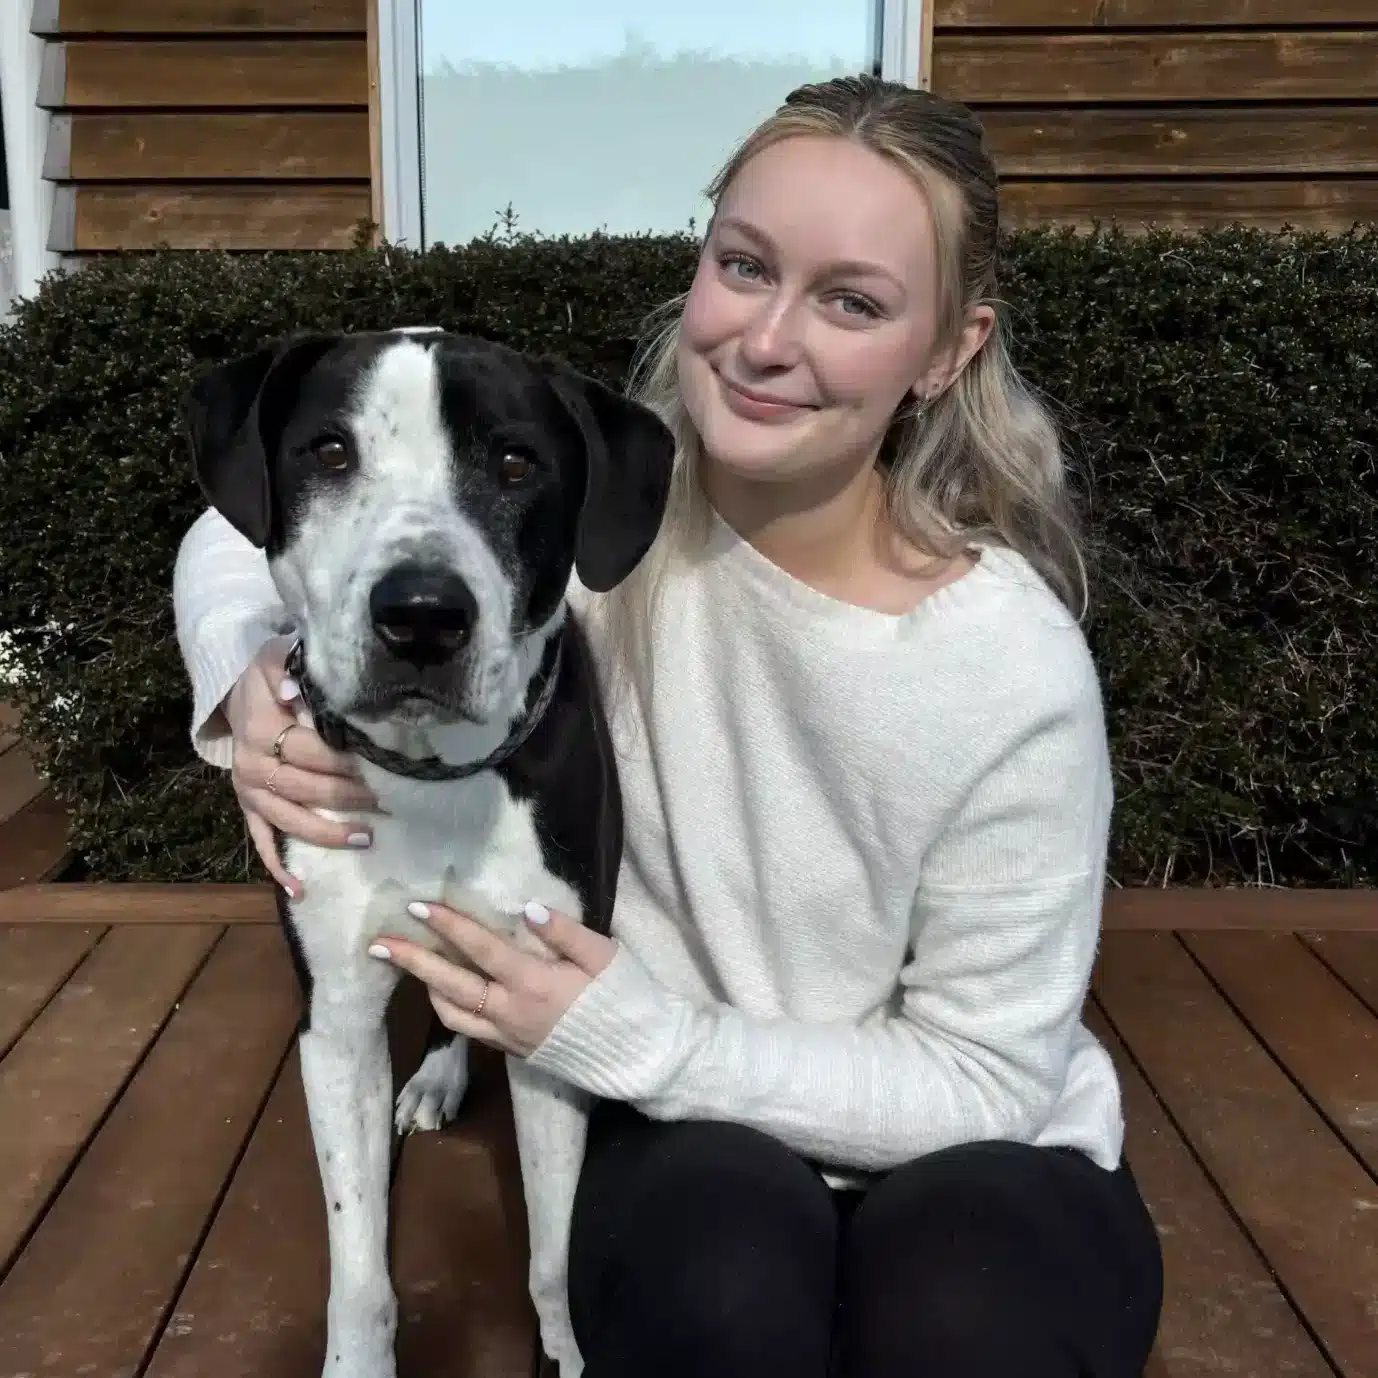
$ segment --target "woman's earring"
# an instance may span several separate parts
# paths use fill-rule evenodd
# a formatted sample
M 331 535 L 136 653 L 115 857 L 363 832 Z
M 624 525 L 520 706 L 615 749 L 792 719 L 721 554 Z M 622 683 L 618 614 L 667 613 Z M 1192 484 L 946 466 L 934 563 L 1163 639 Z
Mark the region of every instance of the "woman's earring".
M 911 393 L 908 401 L 901 404 L 897 409 L 892 419 L 892 424 L 919 420 L 927 410 L 932 400 L 931 396 L 927 394 L 920 395 Z

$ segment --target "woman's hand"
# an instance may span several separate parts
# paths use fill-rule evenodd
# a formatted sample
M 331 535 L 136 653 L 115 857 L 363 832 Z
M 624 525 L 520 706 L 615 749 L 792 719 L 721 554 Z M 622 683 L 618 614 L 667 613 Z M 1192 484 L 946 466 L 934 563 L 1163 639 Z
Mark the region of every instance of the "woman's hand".
M 330 822 L 311 811 L 316 807 L 342 811 L 377 811 L 377 800 L 360 778 L 353 757 L 331 750 L 313 729 L 297 723 L 290 706 L 299 691 L 285 673 L 285 661 L 294 639 L 282 636 L 267 642 L 224 700 L 222 706 L 234 740 L 232 780 L 253 843 L 269 874 L 293 896 L 301 895 L 301 884 L 284 869 L 275 844 L 272 828 L 325 848 L 363 847 L 371 844 L 371 832 L 366 825 Z M 280 755 L 274 754 L 274 744 L 280 740 Z
M 447 1029 L 524 1058 L 537 1049 L 589 983 L 609 965 L 618 949 L 615 940 L 593 932 L 567 916 L 534 903 L 526 905 L 526 920 L 553 955 L 548 957 L 528 951 L 470 917 L 440 904 L 409 904 L 408 910 L 472 963 L 477 971 L 468 970 L 441 955 L 400 937 L 384 934 L 368 949 L 371 954 L 413 974 L 428 986 L 431 1003 Z

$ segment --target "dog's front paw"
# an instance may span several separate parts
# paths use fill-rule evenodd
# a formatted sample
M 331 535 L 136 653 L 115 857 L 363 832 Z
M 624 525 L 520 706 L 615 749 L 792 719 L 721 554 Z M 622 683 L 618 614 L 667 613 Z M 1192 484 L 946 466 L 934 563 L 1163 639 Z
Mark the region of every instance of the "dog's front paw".
M 468 1085 L 467 1046 L 462 1038 L 429 1050 L 419 1069 L 398 1094 L 395 1110 L 395 1124 L 399 1134 L 440 1129 L 454 1118 L 461 1104 Z

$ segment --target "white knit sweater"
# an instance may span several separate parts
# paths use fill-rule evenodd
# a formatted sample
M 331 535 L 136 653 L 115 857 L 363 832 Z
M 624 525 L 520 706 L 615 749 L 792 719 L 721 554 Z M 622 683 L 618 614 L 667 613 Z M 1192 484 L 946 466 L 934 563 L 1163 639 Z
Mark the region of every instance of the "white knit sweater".
M 901 617 L 842 604 L 791 578 L 717 520 L 706 553 L 666 583 L 657 621 L 653 699 L 618 699 L 626 838 L 614 923 L 620 954 L 574 1005 L 530 1062 L 596 1095 L 630 1100 L 656 1120 L 723 1119 L 761 1128 L 845 1181 L 956 1143 L 993 1139 L 1081 1148 L 1106 1170 L 1118 1164 L 1123 1136 L 1119 1089 L 1110 1058 L 1079 1021 L 1098 942 L 1112 787 L 1098 679 L 1081 631 L 1023 559 L 988 545 L 974 570 Z M 193 740 L 204 759 L 228 767 L 231 747 L 216 707 L 262 643 L 285 622 L 264 558 L 215 514 L 206 514 L 183 542 L 175 582 L 176 625 L 194 690 Z M 581 1368 L 560 1297 L 535 1295 L 546 1347 L 570 1378 Z M 572 1196 L 573 1181 L 525 1185 Z M 593 614 L 592 598 L 575 584 L 570 601 Z

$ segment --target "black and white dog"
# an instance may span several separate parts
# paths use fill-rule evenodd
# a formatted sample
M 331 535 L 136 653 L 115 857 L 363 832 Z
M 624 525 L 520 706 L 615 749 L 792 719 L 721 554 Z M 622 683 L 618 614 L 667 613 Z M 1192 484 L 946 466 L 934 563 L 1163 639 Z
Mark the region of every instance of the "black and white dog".
M 291 338 L 214 369 L 193 386 L 186 412 L 196 476 L 210 503 L 265 554 L 300 640 L 294 656 L 306 716 L 331 743 L 356 753 L 382 808 L 371 849 L 352 853 L 285 841 L 285 862 L 304 884 L 302 899 L 278 901 L 306 1000 L 298 1047 L 312 1131 L 328 1207 L 330 1274 L 325 1372 L 331 1378 L 391 1378 L 397 1307 L 386 1258 L 390 1130 L 436 1129 L 455 1114 L 468 1081 L 465 1043 L 442 1029 L 393 1108 L 385 1013 L 398 973 L 365 953 L 370 941 L 387 930 L 436 946 L 434 935 L 405 912 L 411 899 L 438 899 L 540 947 L 519 921 L 526 901 L 540 901 L 608 931 L 622 846 L 621 805 L 610 741 L 586 640 L 564 601 L 572 570 L 595 592 L 613 588 L 637 566 L 660 528 L 674 452 L 669 430 L 648 410 L 557 363 L 538 361 L 491 342 L 428 329 Z M 521 1131 L 520 1112 L 546 1092 L 518 1085 L 512 1068 L 523 1174 L 540 1169 Z

